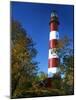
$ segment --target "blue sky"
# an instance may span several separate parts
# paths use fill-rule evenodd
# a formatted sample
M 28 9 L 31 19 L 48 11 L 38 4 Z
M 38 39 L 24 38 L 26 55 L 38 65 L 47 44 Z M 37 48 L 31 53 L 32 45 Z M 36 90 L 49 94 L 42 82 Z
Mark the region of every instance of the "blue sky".
M 60 38 L 64 37 L 66 34 L 69 38 L 73 39 L 73 22 L 74 24 L 73 19 L 74 19 L 73 16 L 73 6 L 71 5 L 64 5 L 48 4 L 34 3 L 18 2 L 11 2 L 11 17 L 16 20 L 17 20 L 22 24 L 23 28 L 27 31 L 28 35 L 32 37 L 33 40 L 36 44 L 36 46 L 35 46 L 38 52 L 36 59 L 36 61 L 40 62 L 39 67 L 39 71 L 43 71 L 47 73 L 48 69 L 48 57 L 49 41 L 49 24 L 51 12 L 52 10 L 56 10 L 57 13 L 59 17 L 59 23 L 60 21 L 59 30 L 59 34 Z

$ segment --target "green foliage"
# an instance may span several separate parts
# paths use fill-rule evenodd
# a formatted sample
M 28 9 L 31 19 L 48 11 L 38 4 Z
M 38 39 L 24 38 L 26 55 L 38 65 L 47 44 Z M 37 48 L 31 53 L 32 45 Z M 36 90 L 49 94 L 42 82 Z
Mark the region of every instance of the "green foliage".
M 22 27 L 19 22 L 15 21 L 12 20 L 11 25 L 11 92 L 12 90 L 11 95 L 14 96 L 15 96 L 17 92 L 21 93 L 22 89 L 25 89 L 27 86 L 27 88 L 32 86 L 32 84 L 31 83 L 35 76 L 36 76 L 38 68 L 37 66 L 37 62 L 35 62 L 33 58 L 36 57 L 37 53 L 37 51 L 34 47 L 34 44 L 32 39 L 28 36 L 26 32 Z
M 61 40 L 60 44 L 61 44 L 59 48 L 59 55 L 62 60 L 61 62 L 60 60 L 59 69 L 60 72 L 58 73 L 63 74 L 64 74 L 64 77 L 62 81 L 62 86 L 64 89 L 65 94 L 74 94 L 74 60 L 73 49 L 73 45 L 72 40 L 71 40 L 66 36 Z
M 64 81 L 64 86 L 65 84 L 64 88 L 66 92 L 66 94 L 74 94 L 74 59 L 73 55 L 69 55 L 71 56 L 65 57 L 64 61 L 66 66 L 65 76 Z
M 40 82 L 40 80 L 45 80 L 47 78 L 47 74 L 43 72 L 39 72 L 38 77 Z

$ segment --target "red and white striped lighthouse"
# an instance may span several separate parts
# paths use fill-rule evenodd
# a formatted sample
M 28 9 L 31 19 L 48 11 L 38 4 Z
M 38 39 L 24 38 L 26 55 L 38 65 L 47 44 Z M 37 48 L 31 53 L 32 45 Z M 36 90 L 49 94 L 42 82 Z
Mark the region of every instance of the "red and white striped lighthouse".
M 51 13 L 50 24 L 49 22 L 50 27 L 50 31 L 49 40 L 49 50 L 48 63 L 48 78 L 52 77 L 56 72 L 57 74 L 58 68 L 59 59 L 57 51 L 57 47 L 59 36 L 58 28 L 59 22 L 57 13 L 54 11 Z

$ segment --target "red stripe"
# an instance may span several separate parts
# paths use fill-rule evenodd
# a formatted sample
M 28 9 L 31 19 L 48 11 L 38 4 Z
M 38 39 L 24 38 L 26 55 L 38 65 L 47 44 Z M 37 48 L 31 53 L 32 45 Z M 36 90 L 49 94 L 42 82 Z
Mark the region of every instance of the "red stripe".
M 48 59 L 48 68 L 55 67 L 57 67 L 59 63 L 59 58 L 50 58 L 52 59 Z
M 53 40 L 49 40 L 49 48 L 56 48 L 58 45 L 58 40 L 56 39 L 51 39 Z
M 55 22 L 51 22 L 50 27 L 50 31 L 55 31 L 56 30 L 57 32 L 58 28 L 58 24 Z

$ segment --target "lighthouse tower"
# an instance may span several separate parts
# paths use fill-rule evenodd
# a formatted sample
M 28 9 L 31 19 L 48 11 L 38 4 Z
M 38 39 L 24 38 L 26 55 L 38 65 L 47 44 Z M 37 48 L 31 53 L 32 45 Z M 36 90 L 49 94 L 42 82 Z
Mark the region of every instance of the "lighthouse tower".
M 58 72 L 58 67 L 59 59 L 57 51 L 58 42 L 59 38 L 59 34 L 58 29 L 59 22 L 57 13 L 54 11 L 51 13 L 51 15 L 49 24 L 50 28 L 49 41 L 49 50 L 48 63 L 48 78 L 54 77 L 52 76 Z

